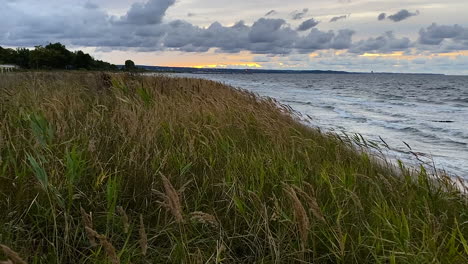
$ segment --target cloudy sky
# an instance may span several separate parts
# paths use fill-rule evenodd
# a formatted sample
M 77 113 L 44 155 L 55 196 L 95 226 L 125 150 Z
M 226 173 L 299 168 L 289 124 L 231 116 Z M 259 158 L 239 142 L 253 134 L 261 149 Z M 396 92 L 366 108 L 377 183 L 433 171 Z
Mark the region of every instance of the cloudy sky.
M 0 46 L 13 47 L 31 47 L 52 42 L 61 42 L 73 49 L 83 49 L 97 58 L 121 65 L 125 59 L 133 59 L 137 64 L 177 66 L 283 69 L 314 69 L 329 70 L 408 72 L 427 72 L 457 74 L 468 74 L 468 0 L 287 0 L 66 0 L 0 0 Z

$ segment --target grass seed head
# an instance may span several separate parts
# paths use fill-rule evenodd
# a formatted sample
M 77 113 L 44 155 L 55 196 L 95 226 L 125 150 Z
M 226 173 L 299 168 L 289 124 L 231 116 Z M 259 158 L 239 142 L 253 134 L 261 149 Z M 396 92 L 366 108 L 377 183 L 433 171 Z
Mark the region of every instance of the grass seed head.
M 4 253 L 9 259 L 10 263 L 19 264 L 26 264 L 26 261 L 23 260 L 18 253 L 13 250 L 7 246 L 2 244 L 0 244 L 0 247 Z M 8 263 L 8 262 L 9 261 L 5 262 Z
M 309 231 L 310 226 L 310 222 L 305 209 L 304 208 L 295 191 L 294 188 L 290 187 L 291 186 L 286 186 L 285 189 L 286 194 L 288 195 L 292 202 L 293 211 L 298 225 L 299 234 L 300 234 L 301 241 L 303 245 L 307 242 Z
M 98 239 L 100 244 L 104 249 L 109 260 L 112 264 L 120 264 L 120 260 L 116 252 L 115 248 L 110 241 L 108 241 L 107 237 L 103 235 L 98 234 L 96 231 L 88 227 L 85 227 L 86 230 L 88 234 L 92 235 L 94 238 Z
M 129 220 L 128 216 L 122 206 L 118 206 L 117 209 L 117 211 L 120 215 L 122 219 L 123 229 L 124 227 L 124 233 L 127 234 L 129 230 Z
M 85 210 L 81 207 L 80 208 L 82 219 L 83 224 L 85 227 L 86 234 L 91 245 L 93 247 L 97 246 L 96 237 L 94 233 L 91 231 L 93 231 L 93 227 L 92 218 L 91 214 L 87 214 Z
M 147 254 L 148 246 L 148 241 L 146 232 L 143 219 L 143 215 L 141 213 L 140 216 L 139 238 L 139 241 L 140 247 L 144 256 Z
M 320 207 L 317 202 L 316 198 L 312 195 L 314 195 L 313 193 L 311 194 L 310 195 L 298 187 L 297 186 L 293 186 L 294 190 L 304 198 L 307 202 L 307 204 L 314 217 L 323 222 L 325 222 L 325 219 Z
M 169 209 L 174 217 L 177 223 L 181 223 L 184 222 L 183 214 L 179 194 L 168 179 L 163 175 L 161 174 L 162 179 L 165 192 L 164 195 L 166 205 Z
M 210 225 L 214 227 L 218 227 L 219 225 L 218 221 L 217 221 L 215 216 L 199 211 L 194 212 L 190 213 L 190 220 L 192 221 Z
M 99 238 L 99 240 L 101 245 L 105 250 L 107 256 L 112 264 L 120 264 L 120 260 L 117 254 L 114 246 L 108 241 L 106 237 L 101 235 Z

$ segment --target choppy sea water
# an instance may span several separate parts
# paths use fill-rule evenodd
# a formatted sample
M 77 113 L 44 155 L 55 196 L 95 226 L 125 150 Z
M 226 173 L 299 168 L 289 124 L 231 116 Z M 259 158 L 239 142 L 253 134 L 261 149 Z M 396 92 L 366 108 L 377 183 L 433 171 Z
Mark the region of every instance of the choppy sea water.
M 381 138 L 392 148 L 388 151 L 391 156 L 411 162 L 415 165 L 420 162 L 413 154 L 409 154 L 407 143 L 413 152 L 418 154 L 419 160 L 435 165 L 437 169 L 468 179 L 468 76 L 410 75 L 396 74 L 229 74 L 184 74 L 184 76 L 214 80 L 236 87 L 246 89 L 261 95 L 274 98 L 306 116 L 312 117 L 311 124 L 325 130 L 350 134 L 359 133 L 369 140 L 382 143 Z

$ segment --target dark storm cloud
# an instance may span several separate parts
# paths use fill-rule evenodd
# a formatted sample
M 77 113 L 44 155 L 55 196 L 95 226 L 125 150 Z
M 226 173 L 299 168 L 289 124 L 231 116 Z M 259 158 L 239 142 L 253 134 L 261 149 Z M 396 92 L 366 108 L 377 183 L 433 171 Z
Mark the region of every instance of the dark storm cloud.
M 176 2 L 173 0 L 151 0 L 143 4 L 133 4 L 123 17 L 117 17 L 111 16 L 105 11 L 89 2 L 81 6 L 65 6 L 56 9 L 49 7 L 46 15 L 34 12 L 26 13 L 16 5 L 5 4 L 0 10 L 0 44 L 15 46 L 33 46 L 58 41 L 68 45 L 103 47 L 140 48 L 151 47 L 155 50 L 161 49 L 161 38 L 167 33 L 167 25 L 160 24 L 169 6 Z
M 254 23 L 251 28 L 249 34 L 249 38 L 253 43 L 264 42 L 272 42 L 276 40 L 281 37 L 282 32 L 290 31 L 286 29 L 282 29 L 282 26 L 286 24 L 286 21 L 282 19 L 269 19 L 261 18 Z
M 362 54 L 367 52 L 380 53 L 388 53 L 396 51 L 402 51 L 406 50 L 411 47 L 411 40 L 405 37 L 401 38 L 396 38 L 392 32 L 388 32 L 382 36 L 375 38 L 370 38 L 366 40 L 362 40 L 358 42 L 353 44 L 349 51 L 352 53 Z
M 202 28 L 195 26 L 183 21 L 175 21 L 170 23 L 167 34 L 163 40 L 164 46 L 167 48 L 185 51 L 204 51 L 214 48 L 222 52 L 232 53 L 246 50 L 256 54 L 289 54 L 295 51 L 305 53 L 321 49 L 345 49 L 351 46 L 351 39 L 354 32 L 350 30 L 340 30 L 337 35 L 332 31 L 324 32 L 314 28 L 310 33 L 305 36 L 301 36 L 282 19 L 271 19 L 261 18 L 255 22 L 252 26 L 247 26 L 242 21 L 231 27 L 227 27 L 223 26 L 219 23 L 214 23 L 207 28 Z
M 306 36 L 301 39 L 300 38 L 298 42 L 295 47 L 302 51 L 307 53 L 313 51 L 327 48 L 329 47 L 334 36 L 333 32 L 329 31 L 330 32 L 323 32 L 317 29 L 312 29 L 310 33 Z
M 300 31 L 306 31 L 314 27 L 320 23 L 320 22 L 312 18 L 312 19 L 307 20 L 301 23 L 298 28 L 297 30 Z
M 121 20 L 121 22 L 138 25 L 142 25 L 157 24 L 161 22 L 168 8 L 174 4 L 176 0 L 150 0 L 145 3 L 137 3 L 133 4 L 125 16 Z
M 377 19 L 380 21 L 387 19 L 386 18 L 386 13 L 382 13 L 378 15 Z
M 98 8 L 84 5 L 65 10 L 59 9 L 55 10 L 51 10 L 47 16 L 33 13 L 28 13 L 7 4 L 0 9 L 0 43 L 4 45 L 23 46 L 32 46 L 49 42 L 49 41 L 78 42 L 87 46 L 96 45 L 102 42 L 104 39 L 112 41 L 117 37 L 109 34 L 113 29 L 109 22 L 110 18 L 105 12 Z M 2 36 L 2 31 L 6 33 Z M 117 32 L 122 34 L 125 32 Z
M 211 48 L 215 48 L 223 52 L 234 53 L 246 50 L 261 54 L 289 54 L 293 49 L 294 45 L 294 41 L 298 36 L 297 32 L 290 28 L 285 26 L 286 22 L 281 19 L 269 19 L 261 18 L 255 22 L 252 26 L 246 26 L 242 21 L 230 27 L 226 27 L 217 22 L 214 23 L 207 28 L 201 28 L 183 21 L 175 21 L 170 23 L 167 33 L 163 41 L 165 47 L 185 51 L 206 51 Z
M 88 1 L 89 2 L 86 2 L 84 7 L 87 9 L 95 9 L 99 8 L 98 5 L 97 5 L 93 3 Z
M 414 13 L 407 11 L 409 10 L 403 9 L 398 12 L 394 14 L 387 17 L 387 19 L 389 19 L 393 21 L 394 22 L 399 22 L 406 19 L 410 17 L 419 15 L 419 11 L 417 11 Z
M 344 19 L 345 19 L 349 16 L 347 15 L 341 15 L 343 16 L 338 16 L 331 18 L 329 22 L 332 22 L 330 23 L 334 22 Z
M 274 10 L 272 10 L 268 12 L 264 15 L 266 16 L 269 16 L 277 14 L 278 13 Z
M 175 21 L 170 23 L 169 24 L 163 42 L 165 48 L 174 49 L 190 52 L 197 51 L 206 51 L 212 48 L 218 48 L 225 52 L 232 53 L 247 49 L 248 47 L 248 35 L 250 31 L 249 27 L 245 26 L 243 22 L 239 22 L 233 26 L 229 27 L 223 27 L 220 23 L 216 22 L 211 25 L 206 29 L 198 27 L 184 21 Z
M 267 19 L 261 18 L 253 24 L 248 35 L 249 50 L 255 53 L 264 54 L 272 53 L 277 54 L 288 54 L 292 51 L 295 39 L 298 37 L 298 33 L 286 25 L 286 21 L 279 19 Z
M 343 29 L 345 30 L 339 30 L 337 35 L 334 38 L 332 43 L 331 44 L 331 48 L 340 50 L 341 49 L 349 49 L 352 43 L 352 37 L 355 33 L 355 31 L 347 29 Z
M 298 10 L 294 11 L 291 15 L 291 18 L 294 20 L 300 20 L 304 18 L 307 14 L 309 11 L 309 9 L 307 8 L 305 8 L 301 11 L 296 11 Z
M 468 28 L 458 25 L 449 26 L 447 25 L 438 25 L 434 23 L 425 29 L 421 29 L 419 33 L 419 43 L 426 45 L 440 45 L 444 40 L 448 40 L 452 41 L 451 45 L 452 49 L 468 48 Z

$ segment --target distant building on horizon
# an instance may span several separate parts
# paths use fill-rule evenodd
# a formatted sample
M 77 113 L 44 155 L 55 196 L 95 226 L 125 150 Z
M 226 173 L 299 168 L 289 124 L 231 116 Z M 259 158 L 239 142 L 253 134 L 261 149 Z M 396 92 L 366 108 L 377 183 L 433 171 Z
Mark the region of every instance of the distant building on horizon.
M 20 66 L 8 64 L 0 64 L 0 71 L 1 73 L 5 72 L 9 72 L 20 68 L 18 67 Z

